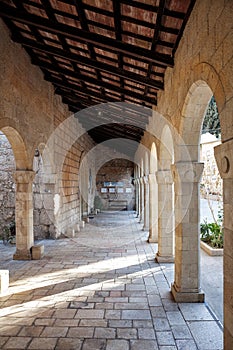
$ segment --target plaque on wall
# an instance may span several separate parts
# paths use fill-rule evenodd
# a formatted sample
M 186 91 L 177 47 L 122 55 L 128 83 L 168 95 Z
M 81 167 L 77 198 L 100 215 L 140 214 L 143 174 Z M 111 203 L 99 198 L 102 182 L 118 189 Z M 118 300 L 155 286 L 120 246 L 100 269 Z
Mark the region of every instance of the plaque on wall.
M 115 188 L 109 188 L 109 193 L 115 193 Z
M 126 193 L 132 193 L 132 189 L 130 188 L 126 188 Z
M 124 193 L 124 189 L 120 187 L 121 188 L 117 188 L 117 192 L 120 193 Z
M 101 188 L 101 193 L 107 193 L 107 188 Z

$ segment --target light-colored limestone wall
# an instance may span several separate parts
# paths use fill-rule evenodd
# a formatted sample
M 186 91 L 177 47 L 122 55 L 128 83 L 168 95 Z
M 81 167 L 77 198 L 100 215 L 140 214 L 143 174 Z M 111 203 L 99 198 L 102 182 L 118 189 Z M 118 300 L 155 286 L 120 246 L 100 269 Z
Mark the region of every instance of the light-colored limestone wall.
M 199 162 L 199 140 L 201 127 L 206 107 L 212 95 L 215 97 L 220 115 L 221 131 L 223 145 L 218 148 L 222 150 L 219 154 L 219 169 L 221 169 L 221 155 L 223 165 L 229 162 L 224 157 L 224 150 L 230 147 L 224 147 L 224 143 L 228 144 L 233 137 L 233 41 L 233 30 L 232 26 L 233 10 L 233 2 L 222 0 L 197 0 L 175 55 L 175 67 L 166 69 L 164 91 L 158 92 L 158 104 L 154 112 L 154 117 L 149 120 L 148 131 L 154 130 L 160 126 L 160 119 L 157 118 L 159 113 L 166 118 L 175 130 L 179 132 L 184 141 L 185 149 L 189 151 L 190 158 L 189 162 Z M 232 289 L 232 282 L 233 251 L 228 248 L 224 258 L 224 295 L 225 327 L 224 331 L 225 339 L 224 349 L 233 349 L 233 309 L 232 298 L 228 298 Z M 230 201 L 229 193 L 232 193 L 232 180 L 227 178 L 224 182 L 224 226 L 230 229 L 224 230 L 225 238 L 228 247 L 233 247 L 232 214 L 232 197 Z M 183 152 L 184 147 L 176 147 L 180 142 L 175 138 L 175 162 L 188 162 Z M 180 265 L 188 265 L 188 261 L 183 260 Z M 224 167 L 228 174 L 228 164 Z M 177 260 L 176 267 L 180 264 Z M 198 210 L 198 204 L 194 209 Z
M 0 30 L 1 34 L 0 47 L 0 128 L 8 139 L 13 150 L 17 170 L 35 170 L 33 165 L 35 150 L 39 149 L 43 165 L 40 178 L 35 173 L 34 186 L 36 193 L 34 207 L 38 210 L 34 218 L 37 228 L 34 233 L 39 237 L 44 236 L 39 227 L 41 220 L 47 231 L 51 229 L 53 237 L 57 237 L 73 220 L 79 221 L 81 216 L 79 183 L 80 179 L 78 174 L 81 158 L 94 144 L 88 135 L 84 135 L 85 131 L 79 123 L 77 118 L 72 118 L 67 106 L 62 103 L 61 97 L 55 94 L 53 86 L 44 80 L 42 71 L 31 64 L 30 59 L 25 50 L 19 45 L 12 42 L 7 27 L 0 19 Z M 90 158 L 86 166 L 88 172 L 93 162 Z M 93 201 L 93 194 L 89 199 Z

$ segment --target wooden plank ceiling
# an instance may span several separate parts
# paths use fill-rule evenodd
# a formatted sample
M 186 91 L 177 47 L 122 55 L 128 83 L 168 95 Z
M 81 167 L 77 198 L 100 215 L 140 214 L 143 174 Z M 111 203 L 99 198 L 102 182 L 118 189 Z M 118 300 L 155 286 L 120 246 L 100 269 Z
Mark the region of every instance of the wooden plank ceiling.
M 98 143 L 111 138 L 121 137 L 139 142 L 148 120 L 152 106 L 157 104 L 157 91 L 163 89 L 164 81 L 164 74 L 167 67 L 174 67 L 174 56 L 186 24 L 196 0 L 19 0 L 0 0 L 0 15 L 10 29 L 13 41 L 20 43 L 31 57 L 32 64 L 39 66 L 44 74 L 44 78 L 54 85 L 56 93 L 62 96 L 63 102 L 68 105 L 71 112 L 82 111 L 77 115 L 84 127 L 89 130 L 90 136 Z M 114 107 L 114 102 L 127 102 L 127 108 Z M 99 110 L 99 105 L 108 102 L 107 111 Z M 144 113 L 140 113 L 137 106 L 146 106 Z M 93 106 L 90 111 L 84 109 Z M 108 124 L 100 127 L 103 122 Z

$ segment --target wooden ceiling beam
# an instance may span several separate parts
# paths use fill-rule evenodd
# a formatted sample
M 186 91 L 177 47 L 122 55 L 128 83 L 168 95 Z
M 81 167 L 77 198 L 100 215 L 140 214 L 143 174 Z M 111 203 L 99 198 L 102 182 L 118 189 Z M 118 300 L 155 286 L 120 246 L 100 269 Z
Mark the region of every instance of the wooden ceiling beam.
M 66 59 L 67 60 L 78 63 L 78 64 L 82 64 L 91 68 L 96 68 L 104 72 L 130 80 L 150 87 L 156 89 L 163 89 L 164 87 L 163 83 L 156 81 L 152 79 L 149 79 L 143 76 L 126 70 L 123 70 L 105 63 L 104 63 L 90 59 L 83 56 L 77 55 L 67 51 L 47 45 L 44 45 L 33 40 L 21 37 L 16 34 L 12 34 L 12 40 L 21 44 L 24 46 L 32 48 L 42 52 Z
M 118 86 L 116 86 L 110 83 L 97 79 L 81 74 L 65 68 L 60 67 L 54 67 L 54 65 L 41 61 L 37 59 L 32 59 L 32 64 L 39 66 L 42 70 L 46 70 L 46 72 L 50 71 L 55 73 L 64 75 L 72 78 L 76 78 L 80 81 L 84 81 L 83 82 L 92 84 L 96 86 L 105 88 L 111 90 L 112 90 L 121 94 L 124 94 L 143 101 L 156 105 L 157 101 L 154 97 L 154 99 L 146 96 L 143 96 L 143 92 L 142 90 L 142 94 L 137 93 L 132 90 L 127 90 Z
M 39 16 L 23 11 L 14 8 L 1 3 L 0 4 L 0 15 L 7 18 L 17 21 L 21 23 L 26 24 L 51 33 L 64 35 L 65 37 L 81 41 L 85 43 L 90 43 L 100 48 L 112 51 L 113 49 L 125 55 L 147 62 L 157 63 L 164 64 L 165 66 L 174 67 L 174 61 L 172 57 L 168 55 L 158 53 L 129 44 L 101 35 L 83 30 L 60 23 L 59 22 L 55 23 L 54 22 Z

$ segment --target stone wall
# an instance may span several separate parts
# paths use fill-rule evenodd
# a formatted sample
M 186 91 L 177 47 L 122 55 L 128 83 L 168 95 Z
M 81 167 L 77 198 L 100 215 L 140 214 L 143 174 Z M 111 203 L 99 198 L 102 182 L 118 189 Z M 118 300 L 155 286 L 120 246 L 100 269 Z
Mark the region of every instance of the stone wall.
M 132 182 L 134 170 L 134 165 L 131 161 L 124 159 L 113 159 L 103 165 L 99 170 L 96 177 L 96 207 L 106 210 L 123 210 L 121 209 L 135 210 L 135 191 L 134 186 Z
M 80 124 L 77 118 L 73 118 L 67 106 L 63 104 L 60 96 L 56 95 L 52 84 L 45 81 L 41 70 L 31 64 L 30 59 L 25 50 L 18 44 L 13 43 L 10 38 L 9 31 L 1 19 L 0 22 L 0 30 L 1 34 L 0 49 L 0 129 L 6 136 L 9 141 L 14 153 L 16 169 L 25 171 L 35 169 L 37 172 L 34 182 L 34 233 L 36 238 L 51 237 L 57 237 L 74 221 L 79 221 L 82 215 L 79 186 L 80 179 L 78 175 L 81 158 L 94 144 Z M 40 156 L 43 166 L 39 171 L 35 167 L 35 160 L 34 155 L 37 148 L 40 152 Z M 92 167 L 95 172 L 91 157 L 87 157 L 85 169 L 87 175 Z M 94 194 L 90 193 L 88 200 L 93 204 Z
M 6 225 L 12 222 L 14 222 L 15 218 L 15 188 L 13 178 L 13 171 L 15 170 L 15 166 L 14 157 L 11 146 L 5 135 L 0 131 L 0 233 Z

